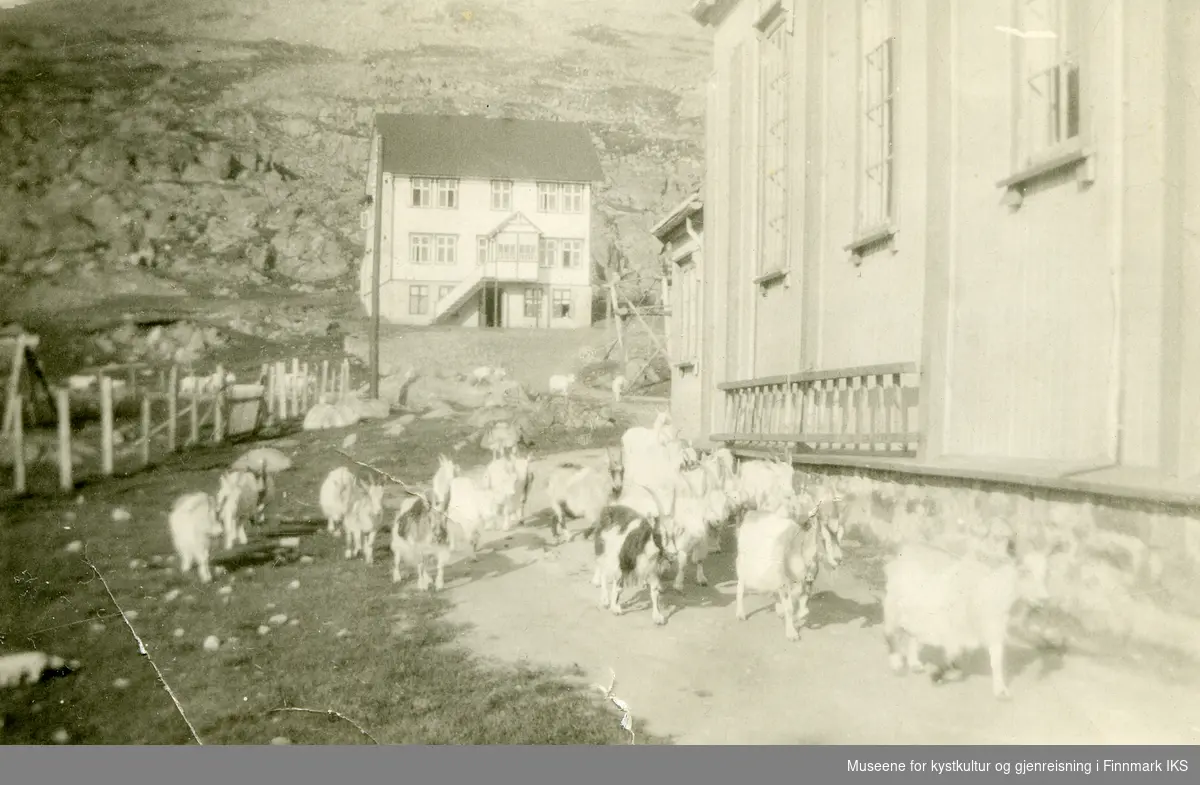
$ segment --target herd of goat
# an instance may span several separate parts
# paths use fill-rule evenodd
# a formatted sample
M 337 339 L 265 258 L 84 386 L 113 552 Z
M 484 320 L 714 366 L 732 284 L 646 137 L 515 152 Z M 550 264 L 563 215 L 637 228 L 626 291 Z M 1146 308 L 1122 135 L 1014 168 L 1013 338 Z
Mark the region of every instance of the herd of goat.
M 592 579 L 602 608 L 622 614 L 621 590 L 648 588 L 653 622 L 666 624 L 660 605 L 663 577 L 674 564 L 673 589 L 681 592 L 691 564 L 698 585 L 706 585 L 705 557 L 720 550 L 723 530 L 736 527 L 736 618 L 746 619 L 745 592 L 773 594 L 787 640 L 796 640 L 822 562 L 834 569 L 842 562 L 846 506 L 828 483 L 812 482 L 788 463 L 766 460 L 736 461 L 728 448 L 699 453 L 680 437 L 664 412 L 651 427 L 632 427 L 624 433 L 620 450 L 608 450 L 604 469 L 563 461 L 550 464 L 542 473 L 552 514 L 551 535 L 556 544 L 584 536 L 594 543 L 595 569 Z M 883 627 L 891 665 L 897 672 L 925 670 L 919 654 L 922 646 L 940 647 L 946 656 L 929 671 L 935 681 L 958 669 L 962 655 L 983 647 L 989 654 L 995 696 L 1005 698 L 1004 653 L 1010 614 L 1020 598 L 1036 604 L 1046 598 L 1046 553 L 1019 551 L 1010 530 L 962 554 L 916 541 L 903 545 L 887 565 Z M 498 422 L 483 444 L 494 454 L 479 478 L 469 476 L 443 454 L 427 489 L 410 489 L 390 518 L 393 582 L 401 582 L 404 566 L 415 570 L 419 590 L 444 589 L 444 569 L 455 551 L 465 551 L 474 562 L 483 530 L 509 530 L 522 523 L 533 479 L 529 458 L 516 455 L 517 434 Z M 271 482 L 265 463 L 261 469 L 233 468 L 221 475 L 216 496 L 199 490 L 179 496 L 168 515 L 172 540 L 184 573 L 195 565 L 201 582 L 210 583 L 209 541 L 222 536 L 226 550 L 246 541 L 246 522 L 264 520 Z M 343 530 L 347 560 L 360 555 L 370 565 L 377 535 L 386 528 L 381 482 L 360 480 L 345 466 L 330 471 L 319 490 L 319 504 L 331 535 Z M 571 534 L 566 520 L 579 519 L 584 525 Z

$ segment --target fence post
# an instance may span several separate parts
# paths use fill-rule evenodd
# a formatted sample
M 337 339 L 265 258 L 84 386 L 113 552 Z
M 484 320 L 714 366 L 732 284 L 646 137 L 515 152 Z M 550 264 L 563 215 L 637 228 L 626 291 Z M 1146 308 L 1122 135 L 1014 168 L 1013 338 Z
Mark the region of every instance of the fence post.
M 101 468 L 104 475 L 109 476 L 113 475 L 113 415 L 112 382 L 111 377 L 102 374 L 100 383 L 101 431 Z
M 277 411 L 280 422 L 288 420 L 287 393 L 287 386 L 286 371 L 284 362 L 278 361 L 275 365 L 275 390 L 277 398 Z
M 178 399 L 177 366 L 172 364 L 167 380 L 168 434 L 168 448 L 171 453 L 175 452 L 178 448 Z
M 14 491 L 19 494 L 25 493 L 26 487 L 26 474 L 24 440 L 24 413 L 23 408 L 24 400 L 21 394 L 10 397 L 8 410 L 14 413 L 12 423 L 13 475 Z
M 190 438 L 188 444 L 193 446 L 199 442 L 199 411 L 198 409 L 200 400 L 198 391 L 194 385 L 190 392 L 190 400 L 191 402 L 189 410 L 190 426 Z
M 328 359 L 323 359 L 321 365 L 320 385 L 318 401 L 323 402 L 327 402 L 326 395 L 328 387 L 329 377 L 329 364 Z
M 149 393 L 144 393 L 142 397 L 141 406 L 141 459 L 143 467 L 148 466 L 150 459 L 151 421 L 151 398 Z
M 72 474 L 73 466 L 71 446 L 71 430 L 69 389 L 61 388 L 55 391 L 58 426 L 58 441 L 60 488 L 65 491 L 70 490 L 74 487 Z
M 263 364 L 263 373 L 264 395 L 266 408 L 267 420 L 268 425 L 274 425 L 276 417 L 274 384 L 275 386 L 274 373 L 274 366 L 271 364 Z
M 223 405 L 225 397 L 225 373 L 223 365 L 218 365 L 216 371 L 217 385 L 217 389 L 213 397 L 213 410 L 214 420 L 213 443 L 220 443 L 224 437 L 224 426 Z
M 300 367 L 298 358 L 293 357 L 291 361 L 291 373 L 288 386 L 290 404 L 290 408 L 293 415 L 299 414 L 300 406 L 299 395 Z
M 301 374 L 303 382 L 300 392 L 301 404 L 301 411 L 307 413 L 310 404 L 309 377 L 309 366 L 307 362 L 301 363 Z
M 350 371 L 348 358 L 343 358 L 341 366 L 341 393 L 340 398 L 343 399 L 349 395 L 350 389 Z

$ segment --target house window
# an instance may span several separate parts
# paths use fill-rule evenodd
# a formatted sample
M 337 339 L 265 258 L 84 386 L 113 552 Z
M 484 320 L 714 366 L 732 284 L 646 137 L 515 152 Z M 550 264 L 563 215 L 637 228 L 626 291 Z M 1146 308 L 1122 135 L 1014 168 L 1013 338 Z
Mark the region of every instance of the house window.
M 582 265 L 582 257 L 583 241 L 578 239 L 564 239 L 559 241 L 561 265 L 564 269 L 579 269 Z
M 551 238 L 543 238 L 539 244 L 539 267 L 544 268 L 552 268 L 559 248 L 559 240 Z
M 457 236 L 453 235 L 435 235 L 435 262 L 438 264 L 455 264 L 457 261 Z
M 458 205 L 458 181 L 453 179 L 441 179 L 436 181 L 436 186 L 437 204 L 439 208 L 450 209 L 457 209 Z
M 554 213 L 559 211 L 560 184 L 556 183 L 550 183 L 540 182 L 537 184 L 538 200 L 538 211 L 545 213 Z
M 439 303 L 445 300 L 450 295 L 454 288 L 454 285 L 440 285 L 438 288 L 438 301 Z
M 1015 149 L 1017 169 L 1025 168 L 1057 154 L 1069 143 L 1078 143 L 1081 124 L 1079 37 L 1076 30 L 1077 3 L 1060 0 L 1018 0 L 1017 27 L 1024 35 L 1012 38 L 1017 49 L 1018 97 Z
M 412 178 L 411 185 L 412 207 L 429 207 L 432 205 L 433 181 L 427 178 Z
M 561 192 L 562 211 L 565 213 L 579 213 L 583 212 L 584 196 L 584 185 L 577 183 L 568 183 L 562 185 Z
M 537 235 L 532 234 L 520 235 L 519 242 L 519 257 L 521 261 L 537 261 L 539 254 L 539 245 Z
M 417 264 L 430 263 L 433 258 L 434 235 L 424 234 L 410 234 L 410 253 L 409 258 L 410 262 Z
M 572 304 L 571 291 L 568 289 L 555 289 L 553 292 L 553 313 L 555 318 L 570 318 L 572 314 Z
M 682 261 L 675 273 L 673 286 L 678 287 L 677 303 L 679 311 L 677 341 L 678 353 L 674 361 L 678 364 L 695 364 L 698 353 L 700 324 L 700 292 L 698 268 L 693 258 L 689 256 Z
M 788 262 L 788 195 L 789 90 L 790 50 L 791 35 L 786 26 L 786 16 L 780 5 L 774 16 L 765 21 L 760 68 L 760 183 L 761 207 L 759 273 L 763 274 L 785 269 Z
M 497 239 L 496 248 L 497 246 L 496 261 L 515 261 L 517 258 L 517 244 L 515 238 L 510 235 L 503 235 Z
M 859 172 L 857 230 L 860 235 L 870 234 L 890 225 L 894 219 L 894 106 L 895 82 L 893 64 L 895 38 L 892 11 L 892 0 L 862 0 L 859 38 L 860 58 Z
M 513 185 L 512 181 L 504 180 L 491 180 L 491 210 L 497 210 L 508 211 L 512 209 L 512 193 Z
M 540 288 L 530 287 L 524 289 L 524 317 L 536 319 L 541 315 L 544 291 Z
M 409 311 L 411 315 L 426 315 L 428 308 L 428 285 L 409 285 Z
M 482 264 L 488 260 L 489 240 L 486 235 L 479 235 L 477 238 L 477 263 Z

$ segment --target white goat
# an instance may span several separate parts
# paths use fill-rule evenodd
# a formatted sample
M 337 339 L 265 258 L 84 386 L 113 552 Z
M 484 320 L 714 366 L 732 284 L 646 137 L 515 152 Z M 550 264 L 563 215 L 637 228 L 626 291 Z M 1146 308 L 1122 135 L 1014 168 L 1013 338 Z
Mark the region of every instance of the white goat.
M 553 395 L 558 395 L 567 396 L 571 387 L 576 381 L 576 374 L 570 374 L 568 375 L 552 375 L 549 379 L 549 392 Z
M 210 557 L 211 539 L 221 535 L 222 529 L 218 518 L 216 502 L 211 495 L 201 490 L 180 495 L 173 504 L 168 517 L 168 521 L 173 547 L 180 560 L 180 573 L 186 573 L 195 564 L 200 583 L 211 583 Z
M 604 508 L 612 502 L 622 490 L 624 471 L 620 454 L 610 449 L 606 451 L 604 471 L 566 461 L 551 468 L 547 475 L 547 482 L 550 506 L 553 516 L 551 524 L 551 535 L 554 540 L 572 539 L 566 532 L 566 517 L 578 517 L 587 523 L 583 536 L 591 536 Z
M 450 482 L 446 512 L 448 520 L 449 541 L 452 549 L 456 549 L 465 541 L 471 561 L 478 561 L 477 550 L 482 531 L 495 528 L 504 515 L 505 490 L 491 488 L 487 474 L 479 481 L 467 476 L 456 476 Z
M 485 383 L 491 379 L 493 375 L 493 369 L 488 366 L 478 366 L 470 373 L 470 378 L 473 383 L 477 385 Z
M 235 542 L 244 546 L 247 542 L 245 522 L 249 520 L 262 524 L 265 507 L 267 486 L 264 464 L 263 475 L 249 469 L 232 469 L 225 472 L 220 476 L 216 502 L 224 533 L 224 550 L 233 549 Z
M 459 467 L 450 459 L 443 455 L 439 455 L 439 466 L 432 479 L 431 493 L 433 506 L 440 511 L 445 512 L 452 480 L 460 475 Z
M 523 489 L 522 482 L 524 478 L 519 471 L 515 460 L 507 457 L 494 459 L 485 468 L 486 485 L 501 495 L 501 520 L 503 531 L 509 531 L 517 522 L 518 508 L 520 504 L 520 495 Z
M 444 568 L 451 555 L 446 518 L 442 512 L 433 508 L 425 497 L 413 495 L 403 501 L 392 522 L 390 547 L 393 555 L 393 582 L 398 583 L 402 581 L 401 563 L 405 562 L 416 568 L 418 589 L 423 591 L 429 588 L 430 580 L 426 563 L 428 556 L 436 558 L 436 577 L 433 583 L 434 589 L 441 591 L 444 587 Z
M 665 550 L 661 534 L 657 527 L 629 508 L 617 505 L 606 507 L 602 513 L 594 533 L 594 550 L 596 558 L 596 572 L 599 577 L 600 607 L 609 609 L 615 615 L 623 614 L 620 598 L 621 587 L 649 588 L 653 621 L 659 626 L 667 622 L 660 609 L 661 575 L 665 565 Z
M 673 584 L 676 591 L 682 592 L 686 569 L 690 559 L 696 568 L 696 583 L 701 586 L 707 586 L 707 580 L 702 566 L 709 552 L 709 533 L 706 519 L 708 511 L 705 499 L 686 495 L 678 495 L 674 504 L 674 513 L 670 520 L 670 529 L 664 532 L 668 544 L 668 552 L 674 552 L 677 560 L 677 569 Z
M 343 521 L 346 542 L 345 557 L 348 560 L 361 553 L 366 564 L 372 564 L 374 544 L 382 519 L 383 508 L 382 503 L 384 488 L 382 484 L 372 482 L 366 486 L 358 485 L 352 501 Z
M 772 511 L 787 503 L 795 494 L 793 483 L 794 469 L 790 464 L 779 461 L 752 460 L 743 462 L 739 468 L 737 477 L 739 488 L 747 503 L 762 511 Z
M 611 389 L 614 403 L 619 403 L 626 388 L 627 382 L 625 375 L 616 375 L 611 384 Z
M 344 466 L 333 469 L 326 477 L 321 486 L 319 494 L 319 504 L 323 514 L 327 521 L 327 533 L 335 534 L 349 511 L 353 501 L 358 481 L 351 471 Z
M 736 617 L 740 620 L 747 619 L 743 598 L 747 591 L 777 594 L 776 612 L 783 616 L 785 635 L 788 640 L 799 640 L 797 622 L 803 622 L 808 613 L 808 601 L 818 564 L 820 544 L 815 512 L 806 516 L 800 510 L 797 502 L 772 511 L 757 510 L 747 513 L 738 531 L 736 561 L 737 586 L 736 593 Z M 795 588 L 799 584 L 801 605 L 797 612 Z
M 944 662 L 931 671 L 933 681 L 941 681 L 948 671 L 957 670 L 961 655 L 985 647 L 989 655 L 993 693 L 998 700 L 1010 697 L 1004 671 L 1004 658 L 1011 611 L 1020 598 L 1038 606 L 1049 597 L 1046 582 L 1048 554 L 1030 552 L 1018 555 L 1014 540 L 1009 540 L 1007 552 L 997 561 L 971 554 L 960 556 L 925 543 L 908 543 L 885 567 L 886 593 L 883 605 L 883 624 L 892 670 L 902 674 L 905 664 L 915 673 L 924 670 L 919 657 L 921 645 L 943 648 Z

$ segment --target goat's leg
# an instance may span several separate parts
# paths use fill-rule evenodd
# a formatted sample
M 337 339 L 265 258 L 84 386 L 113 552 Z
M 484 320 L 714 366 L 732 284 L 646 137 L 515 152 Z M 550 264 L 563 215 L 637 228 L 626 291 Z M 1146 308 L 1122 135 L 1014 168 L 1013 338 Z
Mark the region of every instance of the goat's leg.
M 704 571 L 704 558 L 694 558 L 696 569 L 696 581 L 699 586 L 708 586 L 708 581 Z
M 656 625 L 665 625 L 666 620 L 660 609 L 661 581 L 653 574 L 648 582 L 651 603 L 652 619 Z
M 186 574 L 197 561 L 190 552 L 186 552 L 180 553 L 180 564 L 179 569 L 181 574 Z
M 393 583 L 401 583 L 403 576 L 400 568 L 401 562 L 401 552 L 399 548 L 394 546 L 392 562 L 393 560 L 392 579 Z
M 686 549 L 680 549 L 677 555 L 678 561 L 676 574 L 674 577 L 673 586 L 676 592 L 682 592 L 687 564 L 688 562 L 689 554 Z
M 988 646 L 988 650 L 994 697 L 1000 700 L 1006 700 L 1012 696 L 1006 682 L 1005 671 L 1005 643 L 1001 641 Z
M 209 560 L 207 555 L 201 555 L 196 559 L 197 571 L 201 584 L 209 584 L 212 580 L 212 575 L 209 564 Z
M 417 586 L 419 591 L 428 591 L 430 581 L 427 566 L 423 555 L 419 560 L 417 566 Z
M 444 588 L 444 571 L 447 559 L 447 552 L 438 552 L 436 559 L 436 574 L 434 584 L 434 589 L 441 592 Z
M 373 564 L 373 552 L 376 535 L 376 531 L 372 531 L 366 535 L 364 546 L 364 558 L 367 565 Z
M 593 576 L 593 584 L 599 588 L 599 604 L 602 609 L 607 609 L 610 604 L 610 598 L 607 583 L 607 577 L 601 565 L 598 565 Z
M 228 551 L 233 548 L 236 538 L 236 521 L 227 520 L 223 528 L 224 539 L 223 542 L 224 550 Z
M 565 514 L 560 501 L 552 501 L 551 506 L 552 516 L 550 528 L 552 541 L 557 541 L 559 538 L 559 532 L 565 529 Z
M 914 637 L 910 635 L 907 645 L 907 650 L 905 659 L 910 672 L 915 673 L 921 673 L 926 669 L 920 659 L 921 642 Z
M 614 579 L 611 584 L 609 598 L 609 609 L 615 615 L 620 615 L 624 612 L 620 602 L 620 596 L 623 580 L 625 576 L 623 575 Z
M 801 624 L 806 620 L 809 613 L 809 602 L 811 595 L 809 586 L 805 584 L 801 586 L 798 598 L 795 595 L 795 590 L 793 589 L 793 604 L 796 621 Z
M 246 545 L 248 541 L 247 533 L 245 525 L 245 519 L 239 517 L 237 528 L 237 542 L 242 545 Z
M 347 560 L 351 559 L 354 553 L 353 534 L 349 527 L 345 527 L 344 536 L 345 541 L 344 558 Z
M 740 576 L 737 582 L 735 608 L 736 618 L 744 621 L 747 617 L 744 606 L 745 584 Z
M 780 591 L 780 600 L 784 607 L 784 614 L 785 636 L 789 641 L 795 641 L 799 639 L 799 634 L 796 625 L 793 592 L 792 586 L 790 584 Z

